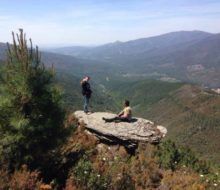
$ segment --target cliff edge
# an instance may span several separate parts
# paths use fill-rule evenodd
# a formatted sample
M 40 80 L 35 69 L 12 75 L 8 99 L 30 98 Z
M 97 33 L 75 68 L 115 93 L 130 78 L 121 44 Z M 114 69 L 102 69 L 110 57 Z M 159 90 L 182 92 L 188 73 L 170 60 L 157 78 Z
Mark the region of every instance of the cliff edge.
M 161 139 L 165 137 L 167 130 L 164 126 L 156 125 L 151 121 L 141 118 L 133 118 L 131 122 L 116 122 L 106 123 L 101 117 L 110 118 L 117 116 L 115 114 L 104 112 L 97 112 L 90 114 L 86 114 L 82 111 L 76 111 L 74 114 L 77 119 L 78 119 L 79 125 L 83 125 L 90 134 L 94 135 L 100 139 L 111 143 L 122 144 L 128 147 L 131 147 L 136 145 L 140 142 L 159 143 Z

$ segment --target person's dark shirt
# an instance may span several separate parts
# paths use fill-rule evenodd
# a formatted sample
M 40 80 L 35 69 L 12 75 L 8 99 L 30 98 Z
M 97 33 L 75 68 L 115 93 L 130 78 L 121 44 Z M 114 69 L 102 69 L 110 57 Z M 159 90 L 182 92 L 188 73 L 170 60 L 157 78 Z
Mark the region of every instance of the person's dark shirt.
M 82 95 L 84 96 L 91 97 L 92 91 L 90 87 L 90 84 L 86 81 L 85 80 L 82 84 Z

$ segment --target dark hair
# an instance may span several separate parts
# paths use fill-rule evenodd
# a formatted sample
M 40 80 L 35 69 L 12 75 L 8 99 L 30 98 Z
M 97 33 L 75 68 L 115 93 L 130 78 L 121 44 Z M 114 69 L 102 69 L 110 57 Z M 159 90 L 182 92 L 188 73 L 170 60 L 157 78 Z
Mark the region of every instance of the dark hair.
M 129 106 L 130 104 L 131 103 L 127 100 L 124 101 L 125 106 Z

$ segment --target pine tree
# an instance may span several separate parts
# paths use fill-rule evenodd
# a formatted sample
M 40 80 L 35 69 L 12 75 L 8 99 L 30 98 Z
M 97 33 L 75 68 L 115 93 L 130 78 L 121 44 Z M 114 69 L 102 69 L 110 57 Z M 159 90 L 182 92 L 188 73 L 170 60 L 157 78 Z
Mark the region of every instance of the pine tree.
M 16 35 L 12 32 L 13 44 L 8 46 L 7 59 L 6 63 L 0 75 L 0 161 L 5 162 L 11 166 L 15 167 L 21 164 L 28 164 L 33 163 L 41 158 L 42 154 L 46 153 L 59 143 L 59 138 L 62 134 L 63 126 L 64 112 L 61 106 L 61 94 L 58 88 L 53 83 L 53 78 L 54 74 L 53 69 L 47 70 L 41 62 L 40 55 L 38 48 L 39 47 L 33 48 L 31 38 L 30 41 L 30 47 L 28 47 L 26 37 L 21 28 L 20 33 Z

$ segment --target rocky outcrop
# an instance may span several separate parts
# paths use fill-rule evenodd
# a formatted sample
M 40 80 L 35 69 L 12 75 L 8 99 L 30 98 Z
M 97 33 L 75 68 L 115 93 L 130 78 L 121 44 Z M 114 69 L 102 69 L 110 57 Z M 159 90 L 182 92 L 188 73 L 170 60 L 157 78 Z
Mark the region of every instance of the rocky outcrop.
M 87 130 L 91 135 L 95 135 L 97 137 L 101 140 L 106 141 L 110 143 L 122 144 L 128 147 L 134 147 L 140 142 L 159 143 L 162 138 L 166 136 L 167 130 L 165 127 L 157 125 L 150 121 L 142 118 L 134 118 L 130 123 L 126 122 L 114 123 L 116 122 L 108 123 L 104 122 L 101 117 L 109 118 L 117 116 L 111 113 L 102 112 L 98 112 L 90 114 L 86 114 L 82 111 L 76 111 L 74 114 L 78 120 L 80 125 L 84 125 Z

